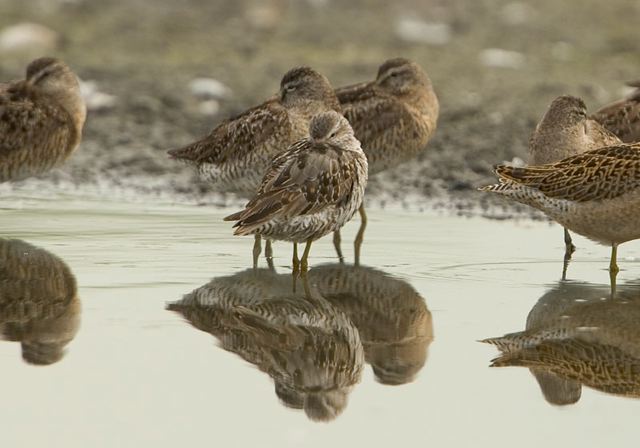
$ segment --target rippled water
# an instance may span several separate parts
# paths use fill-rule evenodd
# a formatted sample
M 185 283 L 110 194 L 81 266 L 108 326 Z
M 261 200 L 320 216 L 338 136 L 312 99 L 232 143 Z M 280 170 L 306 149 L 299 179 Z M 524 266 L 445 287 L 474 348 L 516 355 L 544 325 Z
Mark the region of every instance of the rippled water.
M 13 197 L 3 201 L 0 212 L 4 240 L 0 240 L 0 329 L 6 340 L 0 344 L 3 406 L 0 412 L 2 446 L 126 447 L 155 446 L 388 446 L 398 442 L 434 446 L 600 446 L 618 443 L 631 444 L 640 401 L 619 395 L 640 396 L 640 301 L 638 243 L 620 247 L 619 298 L 608 301 L 608 249 L 579 238 L 568 282 L 560 282 L 563 248 L 561 227 L 538 222 L 506 222 L 371 210 L 361 269 L 336 265 L 330 239 L 316 243 L 311 254 L 311 299 L 290 292 L 289 245 L 275 244 L 276 272 L 248 270 L 252 239 L 234 237 L 221 218 L 227 212 L 201 207 L 107 203 L 68 198 L 43 200 Z M 345 243 L 353 237 L 358 224 L 351 224 L 342 235 Z M 503 349 L 477 341 L 525 331 L 493 342 Z M 524 367 L 489 368 L 494 363 Z

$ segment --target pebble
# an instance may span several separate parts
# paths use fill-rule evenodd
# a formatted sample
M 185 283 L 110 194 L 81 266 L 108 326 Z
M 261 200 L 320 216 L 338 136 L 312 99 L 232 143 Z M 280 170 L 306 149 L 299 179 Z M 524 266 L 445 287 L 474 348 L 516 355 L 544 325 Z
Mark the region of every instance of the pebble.
M 480 62 L 487 67 L 506 68 L 517 69 L 522 67 L 525 62 L 525 57 L 522 53 L 496 48 L 489 48 L 481 51 L 479 55 Z
M 450 42 L 452 35 L 451 29 L 449 25 L 445 23 L 432 23 L 413 18 L 404 17 L 399 19 L 396 23 L 395 31 L 397 36 L 401 39 L 408 42 L 421 43 L 432 45 L 444 45 Z
M 0 52 L 6 53 L 25 52 L 37 52 L 44 53 L 54 50 L 59 45 L 60 37 L 58 33 L 42 25 L 28 22 L 23 22 L 5 28 L 0 31 Z
M 211 99 L 222 100 L 230 98 L 232 95 L 231 89 L 221 82 L 212 78 L 195 78 L 190 82 L 189 87 L 190 90 L 193 95 L 201 99 Z
M 99 111 L 111 109 L 115 106 L 117 99 L 115 96 L 99 91 L 96 82 L 91 80 L 87 81 L 80 80 L 80 88 L 81 94 L 89 111 Z

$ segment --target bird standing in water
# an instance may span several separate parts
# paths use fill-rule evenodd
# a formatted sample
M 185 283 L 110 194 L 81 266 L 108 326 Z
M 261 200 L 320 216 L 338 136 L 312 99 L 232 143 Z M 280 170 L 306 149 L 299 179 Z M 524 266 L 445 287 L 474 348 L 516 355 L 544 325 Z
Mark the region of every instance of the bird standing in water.
M 0 182 L 15 181 L 43 173 L 63 163 L 79 145 L 86 116 L 86 107 L 80 93 L 79 81 L 70 68 L 63 62 L 54 58 L 44 57 L 33 61 L 28 65 L 25 80 L 0 84 Z
M 594 120 L 588 118 L 585 103 L 579 98 L 567 95 L 563 95 L 553 100 L 548 109 L 532 133 L 529 142 L 529 165 L 542 165 L 554 163 L 571 156 L 606 146 L 620 144 L 621 142 L 618 138 Z M 564 233 L 565 249 L 563 274 L 565 278 L 568 264 L 575 249 L 570 234 L 565 226 Z
M 404 58 L 396 58 L 385 61 L 379 68 L 377 76 L 374 81 L 357 84 L 335 89 L 345 116 L 353 128 L 356 137 L 361 143 L 369 164 L 369 174 L 372 175 L 410 160 L 425 148 L 435 131 L 439 112 L 439 103 L 429 78 L 422 68 L 416 63 Z M 355 263 L 359 264 L 362 243 L 367 220 L 363 204 L 359 210 L 361 218 L 361 225 L 355 240 Z M 334 244 L 341 262 L 343 261 L 340 232 L 336 231 L 334 235 Z
M 495 168 L 500 183 L 481 188 L 481 190 L 496 193 L 541 210 L 548 216 L 570 230 L 602 244 L 611 246 L 610 274 L 612 293 L 615 293 L 615 280 L 619 269 L 616 261 L 618 244 L 640 238 L 640 227 L 637 223 L 640 219 L 640 145 L 620 144 L 601 148 L 567 158 L 553 164 L 520 168 L 502 165 Z
M 315 114 L 330 110 L 340 111 L 339 103 L 327 78 L 309 67 L 298 67 L 287 72 L 282 79 L 279 93 L 265 102 L 221 123 L 207 136 L 182 148 L 169 151 L 170 156 L 194 166 L 203 179 L 211 183 L 217 191 L 234 193 L 242 197 L 249 198 L 254 196 L 266 171 L 269 167 L 273 158 L 285 148 L 308 135 L 309 122 Z M 261 235 L 256 233 L 253 255 L 253 264 L 256 268 L 261 248 Z M 265 254 L 272 268 L 271 242 L 267 241 Z
M 347 120 L 335 111 L 319 113 L 311 121 L 309 128 L 309 137 L 298 141 L 274 159 L 264 178 L 256 196 L 247 204 L 245 209 L 229 216 L 224 220 L 235 221 L 235 235 L 257 234 L 272 239 L 293 242 L 293 269 L 294 287 L 299 272 L 306 281 L 309 253 L 312 242 L 331 232 L 339 229 L 350 220 L 361 205 L 367 180 L 367 159 Z M 298 260 L 297 246 L 300 242 L 306 244 L 302 258 Z

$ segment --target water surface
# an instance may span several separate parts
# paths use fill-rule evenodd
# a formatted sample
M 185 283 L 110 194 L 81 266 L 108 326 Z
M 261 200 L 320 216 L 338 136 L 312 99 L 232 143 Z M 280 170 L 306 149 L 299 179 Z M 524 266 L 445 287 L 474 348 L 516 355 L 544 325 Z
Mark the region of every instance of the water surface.
M 549 303 L 585 301 L 596 304 L 607 296 L 608 249 L 576 237 L 575 261 L 569 268 L 569 282 L 561 283 L 563 244 L 561 227 L 541 222 L 512 222 L 371 210 L 360 274 L 337 268 L 330 239 L 313 245 L 310 278 L 323 302 L 315 323 L 305 321 L 310 304 L 285 300 L 272 318 L 258 304 L 289 292 L 277 282 L 288 282 L 290 247 L 281 243 L 275 244 L 276 270 L 268 293 L 247 292 L 245 277 L 250 263 L 251 239 L 232 237 L 228 224 L 220 221 L 227 211 L 194 206 L 129 204 L 68 198 L 46 199 L 11 197 L 0 208 L 3 237 L 36 246 L 62 261 L 76 278 L 80 327 L 65 344 L 65 357 L 43 366 L 24 361 L 19 342 L 0 342 L 3 378 L 0 440 L 3 446 L 122 447 L 196 445 L 247 446 L 389 446 L 400 441 L 435 446 L 538 446 L 542 444 L 596 446 L 633 443 L 640 401 L 584 386 L 572 405 L 551 405 L 528 368 L 489 368 L 499 349 L 478 340 L 526 330 L 528 313 L 539 313 Z M 216 292 L 198 315 L 166 310 L 166 306 L 199 288 L 210 288 L 230 280 L 241 311 L 224 322 L 213 308 Z M 276 394 L 274 380 L 315 393 L 328 387 L 345 392 L 322 409 L 339 410 L 316 422 L 300 406 L 301 395 L 291 389 L 289 407 Z M 634 279 L 640 278 L 637 242 L 621 246 L 619 288 L 634 299 Z M 633 325 L 625 325 L 621 336 L 606 338 L 605 344 L 624 342 L 627 353 L 635 351 Z M 358 226 L 352 222 L 342 235 L 345 245 L 353 238 Z M 225 339 L 220 334 L 231 327 L 242 344 Z M 307 351 L 293 357 L 282 341 Z M 596 327 L 617 326 L 615 315 L 612 322 L 599 320 Z M 561 320 L 564 309 L 548 312 Z M 319 337 L 310 326 L 327 330 Z M 345 247 L 346 257 L 352 259 L 351 247 Z

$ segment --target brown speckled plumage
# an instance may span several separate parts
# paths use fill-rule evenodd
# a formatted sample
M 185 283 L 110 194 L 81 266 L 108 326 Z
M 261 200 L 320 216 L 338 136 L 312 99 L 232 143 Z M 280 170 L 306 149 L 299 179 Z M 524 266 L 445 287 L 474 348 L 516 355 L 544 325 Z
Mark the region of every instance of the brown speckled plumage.
M 640 215 L 640 145 L 630 145 L 623 144 L 602 148 L 568 158 L 553 164 L 520 168 L 499 165 L 495 170 L 500 180 L 500 184 L 483 187 L 482 190 L 500 194 L 541 210 L 567 228 L 602 244 L 613 245 L 640 238 L 640 227 L 636 226 Z
M 224 219 L 237 221 L 235 235 L 260 234 L 270 239 L 290 241 L 298 243 L 313 241 L 343 226 L 353 215 L 361 204 L 367 180 L 367 160 L 347 121 L 338 113 L 331 111 L 315 115 L 310 124 L 311 136 L 297 142 L 275 158 L 267 171 L 255 197 L 248 203 L 245 209 Z
M 21 342 L 24 361 L 35 364 L 49 364 L 59 361 L 64 354 L 64 348 L 75 336 L 79 328 L 80 316 L 80 303 L 78 298 L 75 278 L 65 263 L 57 257 L 44 250 L 19 240 L 0 239 L 0 334 L 2 339 Z
M 81 96 L 77 78 L 66 64 L 54 58 L 40 58 L 29 64 L 25 80 L 0 86 L 0 182 L 19 180 L 31 176 L 40 174 L 64 162 L 79 145 L 86 116 L 86 108 Z
M 540 165 L 554 163 L 571 156 L 606 146 L 622 143 L 618 138 L 595 121 L 587 117 L 587 111 L 585 103 L 581 99 L 568 95 L 555 98 L 531 135 L 529 142 L 529 165 Z
M 254 195 L 273 157 L 295 142 L 307 136 L 310 118 L 315 114 L 329 110 L 341 111 L 340 106 L 329 82 L 325 77 L 309 67 L 299 67 L 291 70 L 284 75 L 278 95 L 239 115 L 223 121 L 206 137 L 185 147 L 169 151 L 173 158 L 184 161 L 196 167 L 202 177 L 212 183 L 217 190 L 223 192 L 232 192 L 248 198 Z
M 429 346 L 433 339 L 433 327 L 431 314 L 419 293 L 409 284 L 382 271 L 363 266 L 352 266 L 341 264 L 331 264 L 315 267 L 309 273 L 310 282 L 317 288 L 319 293 L 337 308 L 345 312 L 358 329 L 365 353 L 365 361 L 371 365 L 377 380 L 385 384 L 398 385 L 413 381 L 426 362 Z
M 528 367 L 536 377 L 547 400 L 553 404 L 565 405 L 577 402 L 581 394 L 581 386 L 585 385 L 608 393 L 640 398 L 640 334 L 637 323 L 640 318 L 640 292 L 636 285 L 622 288 L 616 299 L 603 300 L 608 294 L 608 288 L 590 284 L 561 282 L 558 286 L 546 293 L 538 302 L 529 314 L 525 331 L 485 340 L 496 346 L 504 353 L 492 361 L 492 367 L 519 366 Z
M 274 380 L 276 393 L 286 406 L 301 409 L 312 419 L 326 421 L 336 418 L 346 407 L 351 390 L 360 381 L 364 364 L 364 353 L 357 330 L 346 315 L 314 292 L 311 297 L 291 294 L 290 276 L 276 274 L 270 270 L 245 270 L 227 277 L 216 278 L 188 294 L 180 301 L 169 305 L 167 309 L 179 312 L 195 327 L 216 337 L 224 349 L 236 354 L 270 376 Z
M 343 113 L 352 125 L 356 138 L 360 141 L 369 161 L 369 173 L 374 174 L 407 161 L 414 157 L 426 147 L 427 143 L 435 131 L 439 110 L 439 104 L 429 78 L 418 64 L 403 58 L 395 58 L 387 61 L 380 66 L 376 79 L 370 82 L 357 84 L 336 89 L 336 93 L 343 109 Z
M 637 89 L 625 98 L 604 106 L 593 114 L 592 118 L 600 123 L 624 142 L 636 142 L 640 141 L 640 81 L 637 81 L 628 83 L 629 86 Z

